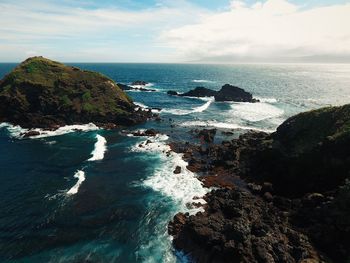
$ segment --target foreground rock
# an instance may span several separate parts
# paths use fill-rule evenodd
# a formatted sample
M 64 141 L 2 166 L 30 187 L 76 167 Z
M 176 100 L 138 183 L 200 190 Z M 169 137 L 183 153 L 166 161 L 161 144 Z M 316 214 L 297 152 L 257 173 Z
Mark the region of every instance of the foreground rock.
M 27 128 L 37 127 L 46 128 L 70 124 L 77 124 L 93 122 L 98 125 L 102 125 L 108 123 L 112 123 L 118 125 L 131 125 L 145 121 L 151 115 L 148 113 L 134 111 L 135 106 L 130 98 L 118 87 L 116 83 L 104 75 L 94 72 L 82 70 L 72 67 L 41 57 L 34 57 L 28 59 L 20 64 L 0 81 L 0 122 L 9 122 Z
M 237 189 L 232 190 L 217 190 L 207 195 L 208 205 L 204 213 L 199 213 L 195 216 L 187 216 L 179 213 L 169 225 L 168 229 L 169 233 L 175 237 L 174 244 L 177 249 L 190 253 L 191 257 L 198 263 L 221 262 L 239 262 L 243 263 L 268 262 L 325 262 L 319 254 L 315 250 L 306 236 L 292 228 L 288 223 L 287 217 L 273 206 L 257 198 L 248 192 Z
M 174 91 L 171 90 L 167 92 L 168 95 L 188 97 L 215 97 L 215 101 L 219 101 L 220 102 L 224 101 L 245 102 L 259 102 L 259 100 L 253 98 L 252 94 L 240 88 L 227 84 L 226 84 L 218 91 L 213 90 L 203 87 L 197 87 L 193 90 L 191 90 L 185 93 L 179 94 L 178 92 Z
M 272 134 L 260 132 L 249 132 L 240 136 L 240 138 L 215 144 L 213 138 L 198 145 L 184 144 L 174 144 L 171 149 L 183 153 L 189 169 L 200 174 L 206 186 L 229 187 L 235 190 L 224 190 L 213 192 L 207 196 L 208 204 L 205 212 L 189 217 L 182 215 L 182 224 L 177 223 L 180 214 L 171 225 L 168 231 L 175 237 L 174 243 L 177 248 L 191 254 L 199 262 L 322 262 L 317 249 L 330 258 L 327 262 L 347 263 L 350 257 L 350 128 L 350 105 L 339 107 L 329 107 L 296 115 L 286 121 Z M 262 224 L 269 226 L 263 228 L 271 239 L 262 239 L 254 234 L 255 227 Z M 285 240 L 278 243 L 283 253 L 279 253 L 273 240 Z M 248 228 L 244 233 L 235 225 L 239 223 Z M 238 238 L 237 232 L 249 240 Z M 225 214 L 237 213 L 233 218 Z M 303 240 L 303 243 L 295 243 L 296 240 Z M 301 233 L 307 234 L 307 239 Z M 298 248 L 293 253 L 293 248 Z M 262 211 L 268 211 L 268 215 Z M 233 231 L 234 235 L 229 235 Z

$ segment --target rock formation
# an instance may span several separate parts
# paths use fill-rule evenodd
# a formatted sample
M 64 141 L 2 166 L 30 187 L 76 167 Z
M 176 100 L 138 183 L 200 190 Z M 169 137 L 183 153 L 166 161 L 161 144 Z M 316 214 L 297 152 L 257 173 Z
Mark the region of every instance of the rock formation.
M 193 216 L 178 214 L 169 226 L 169 233 L 173 235 L 175 247 L 188 253 L 198 262 L 332 262 L 347 263 L 350 258 L 350 151 L 350 104 L 340 107 L 330 107 L 299 114 L 287 120 L 272 134 L 260 132 L 249 132 L 236 139 L 215 144 L 211 138 L 203 150 L 202 142 L 198 145 L 179 143 L 170 145 L 173 150 L 182 152 L 190 170 L 198 173 L 205 185 L 222 188 L 209 194 L 205 197 L 208 202 L 204 212 Z
M 43 128 L 56 127 L 60 125 L 95 122 L 97 125 L 111 123 L 118 125 L 131 125 L 144 121 L 149 117 L 149 113 L 140 111 L 136 113 L 134 110 L 135 106 L 130 97 L 122 91 L 114 81 L 107 77 L 99 73 L 79 69 L 75 67 L 71 67 L 42 57 L 33 57 L 24 61 L 0 81 L 0 122 L 9 122 L 27 128 L 39 127 Z
M 221 102 L 225 101 L 244 102 L 258 102 L 260 101 L 254 98 L 253 98 L 252 94 L 240 88 L 227 84 L 226 84 L 218 91 L 213 90 L 203 87 L 196 87 L 196 88 L 185 93 L 179 94 L 178 92 L 171 90 L 167 92 L 168 95 L 188 97 L 215 97 L 215 101 Z

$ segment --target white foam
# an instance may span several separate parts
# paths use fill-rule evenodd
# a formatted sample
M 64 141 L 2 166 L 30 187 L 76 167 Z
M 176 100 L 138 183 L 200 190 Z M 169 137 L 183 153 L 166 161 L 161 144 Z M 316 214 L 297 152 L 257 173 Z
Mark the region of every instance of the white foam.
M 6 122 L 4 123 L 0 123 L 0 128 L 6 128 L 10 134 L 11 137 L 20 138 L 22 137 L 21 134 L 26 132 L 29 130 L 27 129 L 21 128 L 20 126 L 16 125 L 16 126 Z
M 97 140 L 95 144 L 94 149 L 91 153 L 92 157 L 87 160 L 89 161 L 93 161 L 102 160 L 104 157 L 105 153 L 107 150 L 106 143 L 107 143 L 106 139 L 102 136 L 100 135 L 96 135 L 96 138 Z
M 144 104 L 140 102 L 134 102 L 135 105 L 142 108 L 147 108 L 149 107 Z
M 181 123 L 180 126 L 187 127 L 193 127 L 191 126 L 200 127 L 207 127 L 223 129 L 235 129 L 248 130 L 252 130 L 268 132 L 274 132 L 274 130 L 268 129 L 262 129 L 255 127 L 241 125 L 233 123 L 224 122 L 210 121 L 188 121 Z
M 23 138 L 23 134 L 29 131 L 36 131 L 40 133 L 40 135 L 29 137 L 33 139 L 42 138 L 56 136 L 58 136 L 78 131 L 86 132 L 100 129 L 96 125 L 92 123 L 81 125 L 69 125 L 63 126 L 53 131 L 40 129 L 41 128 L 29 129 L 22 128 L 19 126 L 15 126 L 11 124 L 7 123 L 1 123 L 0 129 L 2 127 L 6 127 L 9 132 L 11 137 L 18 138 Z
M 200 79 L 197 80 L 197 79 L 193 80 L 192 81 L 192 82 L 197 83 L 215 83 L 215 81 L 208 80 Z
M 161 110 L 161 112 L 168 113 L 175 115 L 188 115 L 194 113 L 199 113 L 205 111 L 210 106 L 214 99 L 210 97 L 205 99 L 206 103 L 202 105 L 191 109 L 192 110 L 176 109 L 165 109 Z
M 274 104 L 272 103 L 276 103 L 279 101 L 275 98 L 266 98 L 256 97 L 256 99 L 257 99 L 261 102 L 269 103 Z
M 185 205 L 195 202 L 205 203 L 204 199 L 193 200 L 194 196 L 202 197 L 211 190 L 202 186 L 202 183 L 197 179 L 195 174 L 190 171 L 186 168 L 188 164 L 182 159 L 182 155 L 171 151 L 170 146 L 166 144 L 168 136 L 164 135 L 156 135 L 158 136 L 148 138 L 144 142 L 135 144 L 131 150 L 135 152 L 141 152 L 155 154 L 160 154 L 161 160 L 161 165 L 155 168 L 154 173 L 149 177 L 143 181 L 143 185 L 147 186 L 171 198 L 178 203 L 180 211 L 184 212 L 195 213 L 203 209 L 200 208 L 189 207 Z M 177 166 L 181 166 L 181 174 L 174 174 L 173 172 Z
M 80 185 L 85 181 L 85 175 L 84 171 L 80 170 L 79 170 L 74 174 L 74 178 L 77 178 L 78 180 L 74 186 L 67 192 L 67 195 L 73 195 L 77 193 L 78 193 Z
M 233 117 L 252 122 L 256 122 L 272 118 L 278 117 L 284 114 L 284 110 L 281 109 L 275 106 L 269 104 L 267 103 L 262 102 L 258 103 L 234 103 L 231 105 L 232 109 L 232 113 Z

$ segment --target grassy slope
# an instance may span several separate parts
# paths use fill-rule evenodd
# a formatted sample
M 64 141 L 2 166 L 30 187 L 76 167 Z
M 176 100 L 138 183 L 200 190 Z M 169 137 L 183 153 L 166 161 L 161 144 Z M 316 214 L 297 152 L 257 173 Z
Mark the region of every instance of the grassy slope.
M 109 114 L 128 114 L 132 105 L 132 101 L 117 85 L 114 81 L 99 73 L 81 70 L 77 68 L 68 66 L 42 57 L 34 57 L 26 60 L 18 66 L 0 82 L 0 97 L 4 97 L 2 101 L 14 101 L 22 106 L 20 110 L 30 112 L 38 112 L 50 114 L 51 109 L 67 112 L 72 112 L 80 114 L 99 115 L 103 116 Z

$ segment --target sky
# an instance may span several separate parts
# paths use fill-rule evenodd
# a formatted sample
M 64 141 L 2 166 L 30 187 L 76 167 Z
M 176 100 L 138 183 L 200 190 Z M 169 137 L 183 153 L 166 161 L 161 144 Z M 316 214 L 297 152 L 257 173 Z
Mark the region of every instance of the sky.
M 0 62 L 20 62 L 28 57 L 41 55 L 53 59 L 65 62 L 137 62 L 192 63 L 247 63 L 281 62 L 350 63 L 350 0 L 249 0 L 243 1 L 219 0 L 68 0 L 0 0 Z

